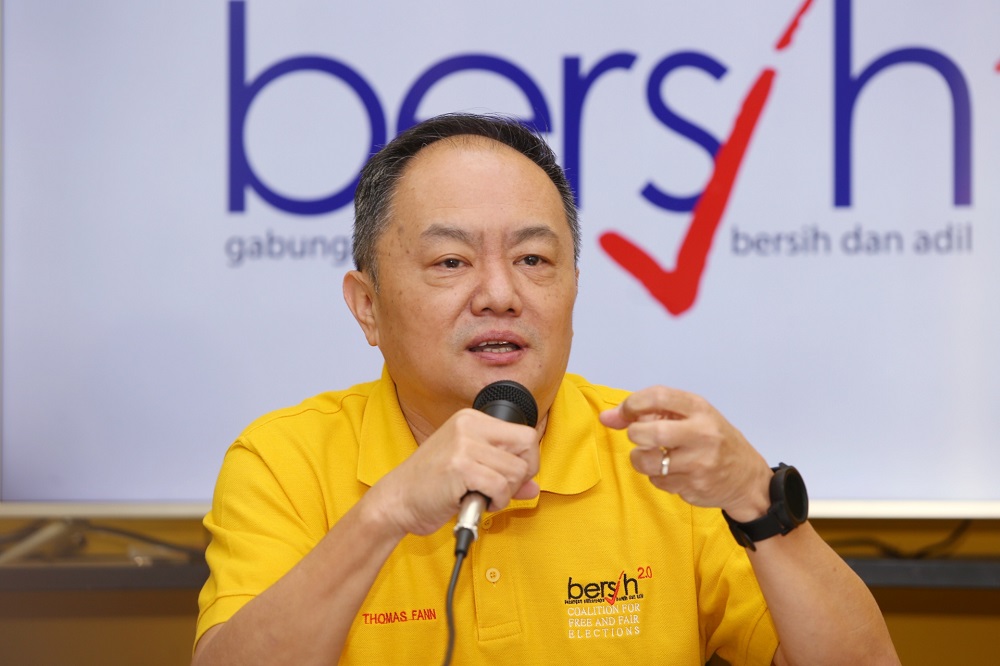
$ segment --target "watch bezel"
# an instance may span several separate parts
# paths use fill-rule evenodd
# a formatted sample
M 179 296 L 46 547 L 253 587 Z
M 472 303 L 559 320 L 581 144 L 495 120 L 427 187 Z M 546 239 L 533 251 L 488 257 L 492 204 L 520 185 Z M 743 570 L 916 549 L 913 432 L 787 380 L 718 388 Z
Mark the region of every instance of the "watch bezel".
M 804 481 L 795 467 L 781 463 L 776 467 L 771 467 L 774 473 L 769 483 L 769 495 L 772 503 L 763 517 L 744 523 L 733 520 L 723 509 L 723 515 L 737 543 L 745 548 L 756 550 L 755 543 L 779 535 L 786 535 L 808 519 L 808 496 Z
M 795 467 L 780 463 L 778 467 L 772 468 L 775 473 L 770 486 L 770 494 L 773 508 L 785 531 L 780 534 L 786 534 L 806 521 L 808 517 L 808 497 L 802 476 Z

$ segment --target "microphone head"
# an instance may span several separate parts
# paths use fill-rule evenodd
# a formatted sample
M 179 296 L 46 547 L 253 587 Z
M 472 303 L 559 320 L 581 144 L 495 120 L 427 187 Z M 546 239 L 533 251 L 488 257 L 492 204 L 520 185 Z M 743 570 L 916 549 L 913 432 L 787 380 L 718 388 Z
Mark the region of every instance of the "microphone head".
M 537 405 L 529 390 L 519 383 L 512 380 L 500 380 L 487 385 L 476 396 L 473 407 L 479 410 L 508 422 L 523 424 L 533 428 L 537 423 L 538 414 Z

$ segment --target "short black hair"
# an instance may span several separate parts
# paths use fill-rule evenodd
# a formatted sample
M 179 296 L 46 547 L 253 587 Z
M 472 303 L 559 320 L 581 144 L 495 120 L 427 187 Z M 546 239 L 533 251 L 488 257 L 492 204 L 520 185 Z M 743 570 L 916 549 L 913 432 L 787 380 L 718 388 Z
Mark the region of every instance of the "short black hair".
M 554 152 L 540 135 L 517 120 L 508 116 L 459 113 L 439 115 L 420 123 L 401 133 L 370 158 L 362 170 L 355 195 L 355 217 L 353 235 L 353 256 L 356 269 L 368 272 L 376 289 L 378 285 L 376 246 L 389 221 L 392 201 L 396 188 L 408 162 L 422 149 L 439 140 L 464 135 L 481 136 L 511 147 L 528 158 L 542 169 L 554 184 L 561 198 L 573 241 L 575 263 L 579 260 L 581 242 L 577 208 L 574 195 Z

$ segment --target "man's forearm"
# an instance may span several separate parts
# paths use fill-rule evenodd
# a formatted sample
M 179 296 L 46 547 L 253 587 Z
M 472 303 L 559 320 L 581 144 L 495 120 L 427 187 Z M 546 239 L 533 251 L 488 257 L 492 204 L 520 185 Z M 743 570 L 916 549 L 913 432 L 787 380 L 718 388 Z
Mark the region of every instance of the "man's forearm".
M 378 573 L 404 534 L 386 523 L 363 499 L 349 511 L 303 559 L 277 582 L 243 607 L 228 622 L 210 629 L 197 644 L 192 666 L 250 665 L 261 664 L 328 665 L 337 661 L 352 623 Z
M 775 664 L 845 665 L 868 664 L 899 664 L 889 633 L 877 604 L 864 583 L 821 538 L 808 522 L 783 537 L 779 536 L 756 543 L 757 550 L 748 554 L 777 629 L 780 643 Z

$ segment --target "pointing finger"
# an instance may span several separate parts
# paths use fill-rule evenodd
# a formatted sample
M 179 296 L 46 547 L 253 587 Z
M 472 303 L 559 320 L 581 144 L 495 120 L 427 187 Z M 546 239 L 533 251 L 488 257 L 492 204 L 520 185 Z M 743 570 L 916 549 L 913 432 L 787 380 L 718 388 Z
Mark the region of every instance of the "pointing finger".
M 696 412 L 701 411 L 703 407 L 701 399 L 691 393 L 663 386 L 653 386 L 631 394 L 620 405 L 622 417 L 631 422 L 640 420 L 644 417 L 649 417 L 653 416 L 670 419 L 683 419 Z

